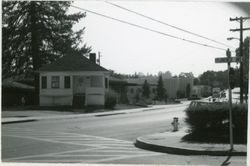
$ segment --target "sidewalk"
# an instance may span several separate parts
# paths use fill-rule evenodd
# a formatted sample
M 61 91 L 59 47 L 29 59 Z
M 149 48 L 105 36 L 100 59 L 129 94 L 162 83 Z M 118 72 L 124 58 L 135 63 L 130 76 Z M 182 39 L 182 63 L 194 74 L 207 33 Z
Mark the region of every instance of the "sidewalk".
M 167 107 L 171 107 L 171 105 L 154 105 L 156 106 L 152 106 L 145 108 L 140 108 L 121 110 L 115 110 L 103 112 L 93 113 L 89 113 L 79 114 L 81 113 L 75 114 L 77 113 L 68 114 L 58 113 L 58 115 L 42 115 L 38 114 L 35 116 L 17 116 L 19 115 L 23 112 L 19 111 L 17 112 L 20 113 L 16 116 L 9 117 L 3 116 L 4 113 L 5 115 L 5 111 L 2 111 L 2 119 L 1 120 L 2 124 L 17 123 L 27 122 L 41 120 L 61 119 L 80 118 L 86 117 L 101 116 L 115 115 L 122 114 L 136 113 L 139 112 L 155 110 L 159 110 L 163 109 Z M 45 110 L 41 111 L 38 112 L 46 112 Z M 49 109 L 47 112 L 50 112 Z M 30 112 L 32 112 L 31 110 Z M 62 114 L 64 115 L 61 115 Z M 37 116 L 38 115 L 40 116 Z
M 137 138 L 135 145 L 140 148 L 148 150 L 166 153 L 176 154 L 187 155 L 202 155 L 223 156 L 230 156 L 228 155 L 237 156 L 246 156 L 247 152 L 247 146 L 245 145 L 234 145 L 234 151 L 230 152 L 229 150 L 231 145 L 227 144 L 209 144 L 189 143 L 181 141 L 182 137 L 187 134 L 186 130 L 188 129 L 182 127 L 179 131 L 175 132 L 171 132 L 158 133 L 150 135 L 148 135 Z

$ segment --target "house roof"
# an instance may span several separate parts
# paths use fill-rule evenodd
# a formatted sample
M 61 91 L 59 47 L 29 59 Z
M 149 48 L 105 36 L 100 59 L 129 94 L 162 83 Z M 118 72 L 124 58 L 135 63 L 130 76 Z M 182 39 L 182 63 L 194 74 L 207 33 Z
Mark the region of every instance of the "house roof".
M 72 55 L 66 55 L 60 58 L 56 61 L 49 64 L 46 64 L 41 67 L 38 71 L 38 72 L 43 71 L 108 71 L 108 70 L 95 63 L 91 62 L 89 59 L 84 56 L 71 54 Z
M 29 90 L 33 90 L 36 89 L 32 86 L 17 82 L 9 80 L 3 80 L 2 83 L 2 88 L 11 88 L 24 89 Z

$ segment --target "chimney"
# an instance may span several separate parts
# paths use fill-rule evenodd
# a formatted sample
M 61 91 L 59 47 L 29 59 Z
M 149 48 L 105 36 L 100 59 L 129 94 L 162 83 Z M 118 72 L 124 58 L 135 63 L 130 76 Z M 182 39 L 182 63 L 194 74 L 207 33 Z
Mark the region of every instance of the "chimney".
M 89 60 L 94 63 L 96 63 L 96 53 L 90 53 L 89 56 Z

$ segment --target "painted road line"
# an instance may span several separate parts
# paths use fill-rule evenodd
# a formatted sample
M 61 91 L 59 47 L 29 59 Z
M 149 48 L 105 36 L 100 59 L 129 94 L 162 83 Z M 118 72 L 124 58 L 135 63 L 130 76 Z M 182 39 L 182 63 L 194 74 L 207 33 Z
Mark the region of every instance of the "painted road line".
M 113 140 L 115 141 L 126 142 L 124 143 L 128 142 L 126 143 L 131 143 L 131 141 L 119 140 L 120 139 L 110 138 L 104 137 L 91 135 L 87 135 L 76 133 L 66 133 L 68 134 L 72 134 L 76 135 L 89 137 L 92 138 L 98 138 L 106 140 Z
M 99 147 L 98 145 L 90 144 L 88 145 L 76 143 L 68 142 L 63 142 L 47 139 L 43 139 L 32 137 L 25 136 L 11 135 L 2 135 L 5 136 L 19 138 L 31 139 L 35 140 L 48 142 L 53 143 L 57 143 L 66 144 L 75 145 L 86 146 Z
M 42 157 L 51 156 L 58 155 L 66 153 L 79 152 L 85 152 L 93 150 L 97 150 L 100 148 L 91 148 L 87 149 L 83 149 L 77 150 L 65 151 L 61 152 L 49 153 L 37 155 L 31 155 L 19 157 L 10 158 L 4 159 L 5 161 L 12 160 L 27 159 L 27 158 Z
M 116 139 L 90 135 L 76 133 L 50 132 L 40 131 L 26 130 L 25 135 L 18 130 L 16 130 L 21 135 L 15 135 L 15 131 L 10 132 L 8 135 L 2 135 L 11 137 L 31 139 L 39 141 L 44 141 L 52 143 L 58 143 L 88 147 L 91 148 L 59 152 L 37 155 L 31 155 L 12 158 L 4 159 L 4 161 L 29 162 L 33 162 L 31 161 L 38 162 L 70 162 L 68 161 L 75 162 L 96 163 L 112 161 L 121 159 L 125 159 L 137 157 L 148 156 L 161 155 L 158 153 L 145 151 L 134 147 L 133 142 Z
M 132 155 L 127 155 L 119 157 L 108 158 L 106 159 L 102 159 L 95 161 L 90 161 L 87 163 L 96 163 L 109 162 L 117 160 L 126 159 L 132 158 L 143 157 L 152 156 L 156 156 L 160 154 L 153 154 L 155 155 L 151 154 L 149 155 L 136 155 L 130 156 Z

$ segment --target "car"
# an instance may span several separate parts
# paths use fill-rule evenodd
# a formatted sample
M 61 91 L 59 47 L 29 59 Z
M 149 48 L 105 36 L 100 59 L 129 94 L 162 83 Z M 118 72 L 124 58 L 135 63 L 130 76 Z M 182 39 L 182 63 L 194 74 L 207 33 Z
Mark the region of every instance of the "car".
M 198 97 L 199 96 L 194 94 L 192 95 L 187 99 L 190 100 L 200 100 L 202 98 Z

